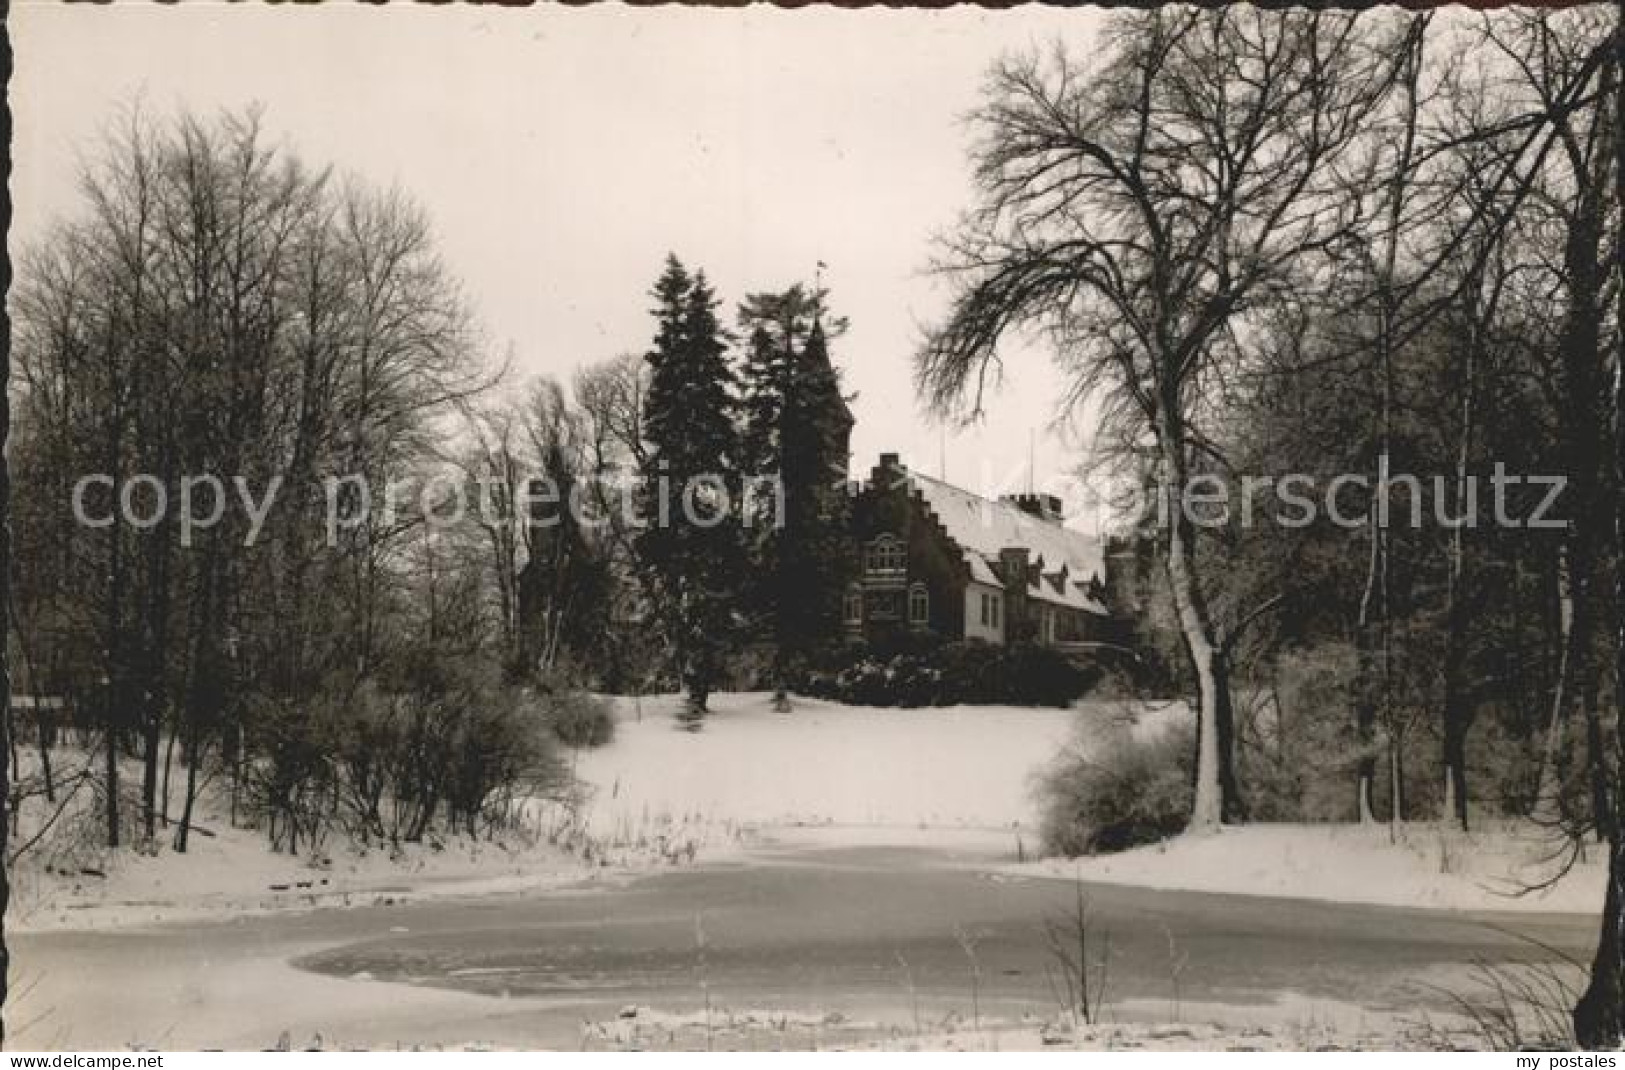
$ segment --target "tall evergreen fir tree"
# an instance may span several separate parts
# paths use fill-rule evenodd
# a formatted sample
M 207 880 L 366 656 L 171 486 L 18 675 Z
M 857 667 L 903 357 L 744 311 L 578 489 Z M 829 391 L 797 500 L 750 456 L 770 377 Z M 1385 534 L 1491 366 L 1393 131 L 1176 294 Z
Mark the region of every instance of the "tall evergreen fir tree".
M 852 420 L 829 356 L 825 323 L 825 290 L 797 285 L 782 293 L 753 295 L 740 307 L 740 324 L 752 333 L 745 373 L 745 441 L 752 476 L 774 476 L 775 480 L 753 480 L 759 499 L 747 504 L 754 509 L 751 546 L 756 562 L 751 602 L 759 630 L 772 644 L 776 709 L 789 710 L 788 681 L 797 663 L 838 634 L 841 596 L 848 567 L 845 539 L 847 450 Z M 830 320 L 834 333 L 844 331 L 845 321 Z
M 735 419 L 734 375 L 726 358 L 726 336 L 716 316 L 717 299 L 701 271 L 691 277 L 675 256 L 670 256 L 655 289 L 657 333 L 647 359 L 652 369 L 646 408 L 646 431 L 650 446 L 641 474 L 640 500 L 644 528 L 636 543 L 687 697 L 683 720 L 698 728 L 735 631 L 734 614 L 743 562 L 739 510 L 732 493 L 737 486 L 739 443 Z

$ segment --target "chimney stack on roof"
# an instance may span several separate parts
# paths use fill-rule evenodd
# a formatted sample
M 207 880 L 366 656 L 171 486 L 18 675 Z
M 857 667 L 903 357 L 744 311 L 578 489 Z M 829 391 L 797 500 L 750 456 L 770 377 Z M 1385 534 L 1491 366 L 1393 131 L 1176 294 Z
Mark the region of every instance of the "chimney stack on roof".
M 1012 505 L 1031 516 L 1049 523 L 1061 524 L 1065 520 L 1061 498 L 1052 494 L 1028 493 L 1010 494 L 1001 496 L 1000 501 L 1006 504 Z

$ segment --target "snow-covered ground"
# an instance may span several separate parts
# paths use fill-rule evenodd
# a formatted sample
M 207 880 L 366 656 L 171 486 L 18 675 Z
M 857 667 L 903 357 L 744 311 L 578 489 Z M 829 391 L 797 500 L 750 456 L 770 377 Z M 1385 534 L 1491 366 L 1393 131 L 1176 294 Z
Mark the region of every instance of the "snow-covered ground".
M 591 879 L 618 879 L 648 867 L 692 861 L 700 851 L 699 834 L 653 819 L 622 840 L 584 828 L 568 800 L 534 801 L 509 826 L 476 837 L 433 832 L 420 843 L 359 845 L 335 831 L 315 851 L 306 846 L 296 855 L 273 851 L 264 830 L 233 826 L 223 785 L 211 785 L 200 795 L 188 849 L 183 855 L 172 850 L 174 828 L 160 825 L 153 845 L 105 848 L 103 821 L 95 793 L 70 780 L 63 783 L 61 808 L 34 797 L 22 814 L 22 831 L 13 842 L 34 840 L 41 821 L 51 824 L 11 867 L 12 895 L 5 922 L 14 931 L 113 929 L 188 921 L 207 922 L 249 914 L 397 904 L 435 898 L 521 894 Z M 139 771 L 133 764 L 124 770 L 126 784 L 136 784 Z M 128 815 L 137 804 L 127 797 Z
M 792 713 L 774 713 L 767 693 L 714 695 L 711 714 L 699 732 L 685 731 L 676 723 L 677 695 L 616 700 L 620 724 L 610 746 L 580 754 L 577 774 L 592 787 L 590 823 L 611 831 L 660 817 L 741 830 L 774 826 L 840 826 L 870 840 L 907 835 L 910 830 L 1032 830 L 1037 819 L 1030 778 L 1073 736 L 1076 715 L 1072 711 L 1001 706 L 906 709 L 852 707 L 796 697 Z
M 557 803 L 536 804 L 524 828 L 492 842 L 453 837 L 437 844 L 363 850 L 335 842 L 314 859 L 272 853 L 263 832 L 232 828 L 213 792 L 200 801 L 200 826 L 185 856 L 168 850 L 169 832 L 160 831 L 161 849 L 146 855 L 127 848 L 110 854 L 88 843 L 46 869 L 36 851 L 17 870 L 9 923 L 18 930 L 100 929 L 284 910 L 391 903 L 448 895 L 508 894 L 556 886 L 585 877 L 726 856 L 752 831 L 776 827 L 847 842 L 892 843 L 941 833 L 994 850 L 1014 850 L 1014 836 L 1033 825 L 1029 777 L 1073 732 L 1072 712 L 1001 707 L 910 710 L 859 709 L 797 698 L 793 714 L 774 713 L 764 693 L 716 695 L 713 714 L 697 734 L 677 727 L 678 696 L 617 700 L 620 722 L 614 744 L 570 757 L 584 800 L 579 814 L 565 814 Z M 87 842 L 100 835 L 95 814 L 71 814 L 57 823 L 60 832 L 77 823 Z M 559 835 L 565 822 L 582 826 Z
M 1509 825 L 1462 836 L 1413 825 L 1393 844 L 1385 827 L 1253 825 L 1109 857 L 1016 864 L 1017 847 L 1036 848 L 1035 777 L 1058 751 L 1079 741 L 1078 721 L 1121 731 L 1125 710 L 1102 703 L 1071 711 L 996 707 L 907 710 L 853 708 L 799 698 L 791 714 L 774 713 L 765 694 L 716 695 L 713 714 L 698 733 L 677 727 L 677 696 L 616 701 L 620 722 L 613 744 L 572 756 L 586 802 L 564 838 L 550 834 L 546 807 L 501 843 L 449 840 L 398 854 L 337 848 L 320 864 L 271 853 L 262 833 L 231 829 L 214 801 L 188 855 L 120 853 L 48 874 L 22 866 L 10 924 L 26 930 L 127 928 L 96 942 L 44 931 L 22 938 L 26 948 L 50 947 L 56 958 L 18 957 L 36 1044 L 58 1048 L 92 1036 L 108 1043 L 202 1046 L 266 1044 L 286 1026 L 294 1044 L 322 1043 L 316 1032 L 351 1043 L 530 1046 L 536 1034 L 526 1003 L 354 977 L 342 979 L 297 970 L 289 957 L 369 934 L 394 934 L 400 915 L 391 908 L 357 915 L 355 932 L 339 914 L 266 920 L 266 926 L 309 922 L 322 936 L 255 954 L 235 927 L 191 925 L 245 913 L 404 903 L 443 896 L 508 895 L 735 854 L 756 838 L 831 846 L 925 843 L 962 849 L 968 865 L 1001 868 L 1028 879 L 1073 878 L 1161 888 L 1457 909 L 1598 911 L 1601 869 L 1594 856 L 1549 891 L 1516 898 L 1509 893 L 1546 870 L 1526 864 L 1544 854 L 1543 842 Z M 1327 1019 L 1324 1007 L 1185 1009 L 1176 1015 L 1159 1005 L 1139 1013 L 1124 1004 L 1113 1023 L 1075 1031 L 1041 1019 L 916 1021 L 910 1029 L 833 1019 L 821 1009 L 724 1011 L 721 1024 L 649 1008 L 608 1021 L 584 1021 L 580 1041 L 586 1046 L 742 1046 L 1018 1049 L 1042 1047 L 1268 1048 L 1411 1043 L 1395 1021 Z M 169 940 L 162 955 L 136 961 L 124 949 L 129 940 Z M 1167 706 L 1141 719 L 1135 731 L 1153 731 L 1185 711 Z M 96 1022 L 130 1026 L 128 1035 L 90 1029 Z M 153 922 L 181 923 L 178 928 L 139 932 Z
M 1038 809 L 1034 791 L 1036 776 L 1062 749 L 1090 738 L 1078 730 L 1079 718 L 1098 723 L 1102 734 L 1125 730 L 1122 704 L 1084 702 L 1077 711 L 1007 707 L 876 709 L 797 698 L 793 713 L 775 713 L 765 693 L 715 695 L 712 714 L 700 732 L 683 731 L 675 722 L 678 696 L 618 700 L 619 729 L 612 745 L 580 756 L 578 773 L 590 786 L 591 824 L 625 838 L 627 829 L 659 821 L 710 831 L 713 844 L 736 843 L 740 833 L 765 833 L 777 840 L 831 844 L 926 842 L 987 848 L 1010 855 L 1035 848 Z M 1427 822 L 1405 826 L 1394 838 L 1387 826 L 1261 824 L 1187 837 L 1117 855 L 1011 865 L 1012 872 L 1160 888 L 1442 909 L 1594 912 L 1600 909 L 1604 874 L 1602 854 L 1595 850 L 1546 888 L 1559 869 L 1550 840 L 1530 827 L 1501 821 L 1464 835 Z M 1158 732 L 1185 710 L 1166 705 L 1142 711 L 1131 723 L 1135 733 Z
M 1214 834 L 1186 836 L 1119 854 L 1070 860 L 1054 859 L 1004 867 L 1010 873 L 1125 884 L 1164 889 L 1298 898 L 1407 907 L 1491 911 L 1599 912 L 1602 906 L 1606 863 L 1604 852 L 1594 848 L 1558 879 L 1567 857 L 1554 857 L 1554 844 L 1539 832 L 1502 822 L 1468 834 L 1444 830 L 1436 824 L 1415 823 L 1401 827 L 1396 836 L 1385 826 L 1266 824 L 1226 828 Z
M 1190 1004 L 1171 1019 L 1165 1006 L 1148 1007 L 1129 1002 L 1109 1008 L 1098 1023 L 1078 1024 L 1062 1016 L 1029 1013 L 1015 1018 L 993 1016 L 974 1018 L 960 1011 L 919 1017 L 908 1026 L 853 1019 L 838 1013 L 811 1014 L 715 1007 L 708 1011 L 673 1013 L 629 1005 L 616 1018 L 582 1023 L 582 1050 L 734 1050 L 787 1049 L 913 1051 L 1200 1051 L 1402 1050 L 1435 1048 L 1444 1035 L 1417 1019 L 1389 1014 L 1375 1014 L 1353 1005 L 1285 998 L 1270 1006 L 1239 1009 L 1217 1004 Z M 1457 1038 L 1471 1046 L 1472 1035 Z
M 17 895 L 7 916 L 8 927 L 18 930 L 103 929 L 192 920 L 207 920 L 273 911 L 392 904 L 434 897 L 508 894 L 555 887 L 582 879 L 596 870 L 564 851 L 515 837 L 497 841 L 450 840 L 440 845 L 410 845 L 397 852 L 340 847 L 320 861 L 271 852 L 262 832 L 221 827 L 212 836 L 194 835 L 188 853 L 179 856 L 168 849 L 149 855 L 124 850 L 92 866 L 49 874 L 24 866 L 15 880 Z
M 273 910 L 362 905 L 448 895 L 504 894 L 558 886 L 591 874 L 726 857 L 754 839 L 830 846 L 923 843 L 967 849 L 1023 876 L 1073 878 L 1159 888 L 1449 909 L 1593 912 L 1600 908 L 1604 867 L 1597 851 L 1549 887 L 1524 891 L 1552 876 L 1551 844 L 1530 829 L 1504 823 L 1463 836 L 1426 823 L 1404 827 L 1395 841 L 1386 826 L 1254 825 L 1096 858 L 1015 863 L 1037 848 L 1035 777 L 1058 752 L 1079 742 L 1078 719 L 1098 721 L 1103 733 L 1122 729 L 1121 706 L 1085 703 L 1078 711 L 1008 707 L 865 709 L 798 697 L 791 713 L 776 713 L 764 693 L 718 694 L 702 731 L 684 731 L 675 720 L 678 695 L 616 699 L 619 728 L 611 745 L 572 756 L 584 802 L 572 818 L 548 803 L 531 816 L 530 828 L 487 843 L 458 839 L 395 851 L 334 846 L 320 862 L 271 853 L 260 832 L 234 829 L 206 804 L 202 822 L 214 834 L 193 836 L 189 854 L 117 852 L 44 871 L 29 860 L 17 867 L 10 924 L 19 929 L 103 928 Z M 1135 731 L 1151 731 L 1184 713 L 1168 706 L 1141 717 Z M 568 837 L 556 835 L 564 820 L 580 823 Z

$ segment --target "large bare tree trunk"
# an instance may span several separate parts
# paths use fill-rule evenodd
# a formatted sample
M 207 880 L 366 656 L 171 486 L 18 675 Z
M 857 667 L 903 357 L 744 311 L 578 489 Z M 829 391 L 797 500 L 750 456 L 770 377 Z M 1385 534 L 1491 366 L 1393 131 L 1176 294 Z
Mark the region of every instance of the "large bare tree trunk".
M 36 703 L 35 712 L 35 726 L 37 750 L 42 772 L 44 796 L 47 803 L 55 803 L 56 797 L 50 751 L 51 735 L 54 728 L 48 721 L 48 714 Z M 43 693 L 42 678 L 37 665 L 32 657 L 29 637 L 17 613 L 16 604 L 12 601 L 7 612 L 17 639 L 17 648 L 32 692 L 37 696 Z M 15 748 L 15 738 L 9 741 L 10 747 Z M 5 708 L 9 711 L 9 698 Z
M 6 454 L 10 425 L 10 345 L 0 347 L 0 394 L 0 622 L 10 618 L 11 573 L 10 478 Z M 9 991 L 7 983 L 10 958 L 5 936 L 5 916 L 9 901 L 9 872 L 5 861 L 9 854 L 10 800 L 11 787 L 7 771 L 0 762 L 0 1012 L 4 1010 Z M 0 642 L 0 704 L 9 712 L 11 696 L 11 682 L 6 644 Z M 12 67 L 9 28 L 4 20 L 0 20 L 0 71 L 8 87 Z M 11 266 L 8 252 L 0 249 L 0 291 L 10 292 Z M 11 217 L 9 197 L 0 196 L 0 229 L 9 232 Z M 0 88 L 0 117 L 10 127 L 9 91 Z M 0 716 L 0 749 L 9 749 L 10 718 Z M 0 331 L 10 338 L 11 322 L 4 302 L 0 302 Z M 10 158 L 9 153 L 0 165 L 0 186 L 9 183 Z M 4 1018 L 0 1013 L 0 1045 L 5 1041 Z
M 1357 645 L 1359 654 L 1356 709 L 1357 729 L 1361 753 L 1357 769 L 1357 815 L 1362 824 L 1373 822 L 1372 797 L 1377 763 L 1374 730 L 1379 706 L 1387 733 L 1390 785 L 1390 824 L 1395 825 L 1403 818 L 1403 783 L 1401 777 L 1400 737 L 1392 704 L 1393 649 L 1389 577 L 1391 540 L 1385 508 L 1375 511 L 1371 523 L 1372 543 L 1366 584 L 1361 603 Z M 1406 94 L 1401 144 L 1389 183 L 1380 262 L 1372 265 L 1375 271 L 1378 330 L 1376 340 L 1380 394 L 1377 493 L 1386 499 L 1393 433 L 1394 363 L 1396 352 L 1396 324 L 1403 299 L 1396 284 L 1400 238 L 1417 131 L 1418 82 L 1429 15 L 1415 15 L 1406 41 L 1400 79 Z
M 1186 512 L 1182 499 L 1186 478 L 1182 440 L 1171 416 L 1163 421 L 1163 452 L 1169 498 L 1167 504 L 1168 538 L 1166 564 L 1167 576 L 1183 639 L 1197 683 L 1197 746 L 1194 799 L 1189 828 L 1194 831 L 1210 831 L 1225 823 L 1245 819 L 1234 770 L 1233 715 L 1227 663 L 1195 570 L 1195 526 Z
M 1568 558 L 1573 608 L 1566 658 L 1569 678 L 1564 701 L 1579 704 L 1586 736 L 1595 828 L 1601 838 L 1612 836 L 1614 803 L 1598 698 L 1600 666 L 1595 642 L 1604 623 L 1600 599 L 1610 503 L 1608 482 L 1603 477 L 1612 420 L 1607 410 L 1608 369 L 1603 351 L 1604 297 L 1607 270 L 1604 249 L 1607 215 L 1607 154 L 1600 150 L 1589 159 L 1571 150 L 1572 169 L 1582 191 L 1568 223 L 1564 247 L 1564 272 L 1568 281 L 1568 296 L 1559 343 L 1565 416 L 1561 424 L 1561 442 L 1568 481 Z M 1598 120 L 1602 144 L 1609 139 L 1606 101 L 1616 80 L 1612 66 L 1602 68 L 1603 117 Z
M 143 763 L 141 789 L 144 838 L 149 843 L 153 841 L 156 831 L 159 752 L 168 699 L 167 658 L 168 653 L 171 579 L 171 534 L 166 523 L 159 528 L 148 549 L 148 594 L 146 607 L 149 625 L 147 647 L 144 653 L 141 730 Z
M 1577 1041 L 1586 1048 L 1617 1048 L 1625 1037 L 1625 838 L 1618 821 L 1608 823 L 1609 868 L 1598 943 L 1587 988 L 1574 1009 L 1573 1020 Z M 1625 10 L 1617 14 L 1613 35 L 1614 149 L 1615 203 L 1625 203 L 1625 89 Z M 1615 735 L 1611 752 L 1602 758 L 1616 793 L 1625 787 L 1625 612 L 1618 618 L 1615 653 Z M 1614 470 L 1617 486 L 1625 473 L 1625 383 L 1625 330 L 1617 338 L 1616 370 L 1612 398 L 1614 428 Z M 1625 228 L 1615 227 L 1614 271 L 1619 285 L 1615 293 L 1622 319 L 1625 323 Z M 1625 494 L 1619 494 L 1614 501 L 1615 543 L 1625 550 Z M 1616 569 L 1615 602 L 1625 608 L 1625 568 Z
M 1544 742 L 1534 812 L 1535 816 L 1542 821 L 1554 821 L 1560 815 L 1559 798 L 1561 787 L 1561 775 L 1573 685 L 1572 640 L 1574 617 L 1574 602 L 1568 547 L 1566 542 L 1559 547 L 1556 574 L 1558 613 L 1558 659 L 1552 694 L 1552 698 Z
M 1464 677 L 1466 658 L 1466 522 L 1470 490 L 1469 478 L 1476 387 L 1478 332 L 1473 328 L 1466 342 L 1459 437 L 1457 442 L 1455 499 L 1458 522 L 1451 528 L 1448 551 L 1446 631 L 1442 670 L 1443 684 L 1442 706 L 1444 795 L 1443 818 L 1446 823 L 1453 821 L 1464 831 L 1468 826 L 1468 795 L 1466 765 L 1466 741 L 1472 715 Z M 1476 325 L 1478 309 L 1475 294 L 1472 323 Z
M 1371 537 L 1366 580 L 1356 625 L 1355 731 L 1359 752 L 1356 769 L 1356 815 L 1361 824 L 1375 823 L 1373 800 L 1377 763 L 1375 729 L 1378 711 L 1379 679 L 1383 674 L 1387 650 L 1380 637 L 1386 634 L 1386 570 L 1388 532 L 1373 513 L 1369 524 Z M 1379 464 L 1379 480 L 1386 478 L 1386 455 L 1385 451 Z
M 105 812 L 108 846 L 114 848 L 120 845 L 118 738 L 115 723 L 121 701 L 118 664 L 114 661 L 108 684 L 103 690 L 103 741 L 104 775 L 106 795 Z M 119 570 L 115 568 L 111 592 L 116 607 L 118 593 L 121 587 Z

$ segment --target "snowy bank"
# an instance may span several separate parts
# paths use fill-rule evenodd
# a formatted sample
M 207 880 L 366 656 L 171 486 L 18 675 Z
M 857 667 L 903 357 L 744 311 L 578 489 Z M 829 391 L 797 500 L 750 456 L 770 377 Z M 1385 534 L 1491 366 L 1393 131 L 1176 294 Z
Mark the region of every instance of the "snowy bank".
M 218 826 L 212 835 L 193 835 L 188 853 L 179 856 L 166 847 L 152 855 L 123 850 L 79 871 L 44 873 L 28 870 L 16 875 L 17 894 L 7 918 L 8 927 L 22 931 L 117 928 L 184 921 L 206 921 L 274 911 L 395 904 L 436 897 L 511 894 L 558 887 L 590 876 L 595 871 L 565 851 L 517 838 L 481 842 L 464 837 L 433 844 L 404 845 L 399 850 L 338 846 L 320 861 L 271 852 L 263 832 Z
M 1182 836 L 1166 842 L 1117 854 L 1067 860 L 1053 859 L 1002 868 L 1009 874 L 1085 880 L 1162 889 L 1295 898 L 1404 907 L 1485 911 L 1600 912 L 1606 867 L 1603 852 L 1594 848 L 1564 876 L 1550 840 L 1533 830 L 1503 823 L 1465 834 L 1432 824 L 1414 823 L 1401 827 L 1395 840 L 1387 826 L 1272 824 L 1229 827 L 1212 834 Z
M 743 830 L 771 826 L 844 826 L 903 829 L 1012 829 L 1036 827 L 1036 810 L 1030 793 L 1032 775 L 1073 737 L 1077 714 L 1069 710 L 993 706 L 908 709 L 853 707 L 797 697 L 791 713 L 775 713 L 765 692 L 713 695 L 712 712 L 698 732 L 684 731 L 675 721 L 679 695 L 617 699 L 618 731 L 610 746 L 580 753 L 576 773 L 592 787 L 590 823 L 608 833 L 663 818 Z
M 629 1004 L 613 1019 L 582 1022 L 582 1050 L 730 1050 L 1005 1051 L 1075 1050 L 1086 1051 L 1192 1051 L 1427 1050 L 1448 1039 L 1473 1046 L 1476 1039 L 1470 1032 L 1447 1032 L 1405 1014 L 1373 1012 L 1352 1004 L 1285 996 L 1268 1005 L 1245 1007 L 1196 1002 L 1173 1009 L 1161 1002 L 1129 1001 L 1104 1007 L 1100 1021 L 1080 1024 L 1064 1013 L 1027 1012 L 1018 1016 L 976 1015 L 967 1008 L 914 1010 L 911 1018 L 885 1014 L 881 1021 L 850 1018 L 839 1012 L 814 1013 L 718 1006 L 675 1014 Z M 1460 1030 L 1464 1023 L 1451 1015 L 1441 1025 Z

